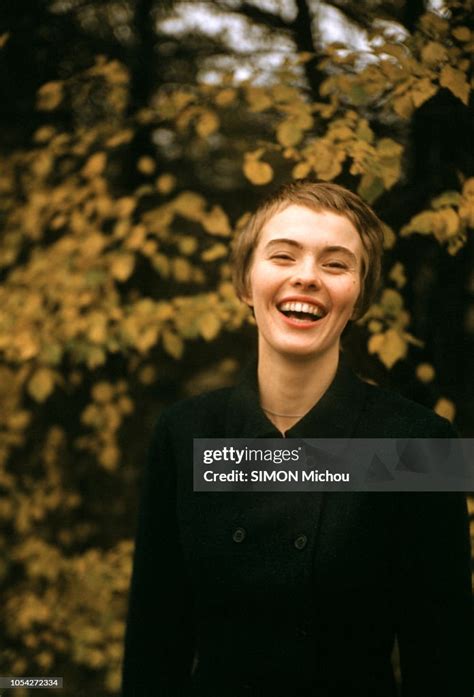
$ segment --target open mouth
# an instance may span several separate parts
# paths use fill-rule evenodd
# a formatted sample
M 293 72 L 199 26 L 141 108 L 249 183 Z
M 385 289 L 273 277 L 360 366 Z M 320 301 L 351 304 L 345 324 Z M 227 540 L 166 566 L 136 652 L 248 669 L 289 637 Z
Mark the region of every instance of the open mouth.
M 277 306 L 277 309 L 284 315 L 289 318 L 305 322 L 312 321 L 310 322 L 315 322 L 324 317 L 326 313 L 322 308 L 308 303 L 294 302 L 284 302 Z

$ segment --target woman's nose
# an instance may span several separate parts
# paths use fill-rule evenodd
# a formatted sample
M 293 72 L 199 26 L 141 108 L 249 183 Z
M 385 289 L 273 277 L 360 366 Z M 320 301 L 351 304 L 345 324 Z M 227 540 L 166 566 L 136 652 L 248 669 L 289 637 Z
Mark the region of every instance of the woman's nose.
M 308 260 L 309 261 L 300 264 L 294 269 L 293 284 L 297 286 L 311 287 L 315 288 L 320 287 L 321 283 L 317 267 L 313 260 Z

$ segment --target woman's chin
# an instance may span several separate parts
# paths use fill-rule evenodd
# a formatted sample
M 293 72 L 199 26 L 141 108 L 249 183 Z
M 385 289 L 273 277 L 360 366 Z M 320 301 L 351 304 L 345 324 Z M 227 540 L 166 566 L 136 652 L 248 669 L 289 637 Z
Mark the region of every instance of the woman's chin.
M 278 355 L 287 360 L 291 359 L 300 361 L 315 360 L 328 353 L 328 347 L 317 346 L 304 342 L 287 341 L 289 342 L 280 342 L 272 347 L 274 355 Z

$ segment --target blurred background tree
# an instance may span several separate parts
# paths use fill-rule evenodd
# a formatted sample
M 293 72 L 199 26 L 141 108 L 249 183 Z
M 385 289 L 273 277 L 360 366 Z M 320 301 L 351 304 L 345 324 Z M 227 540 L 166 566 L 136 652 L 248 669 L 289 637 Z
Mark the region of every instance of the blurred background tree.
M 4 611 L 0 619 L 2 673 L 6 675 L 64 675 L 66 696 L 117 694 L 140 465 L 159 409 L 179 397 L 232 382 L 256 342 L 250 316 L 233 294 L 228 263 L 229 243 L 263 194 L 288 179 L 310 176 L 347 185 L 372 203 L 386 224 L 385 285 L 371 311 L 345 335 L 346 352 L 361 376 L 398 390 L 454 420 L 462 436 L 473 436 L 474 275 L 473 270 L 474 182 L 472 143 L 472 57 L 474 41 L 472 2 L 271 0 L 198 2 L 141 0 L 39 0 L 27 9 L 9 0 L 0 9 L 0 227 L 0 516 L 2 520 L 0 570 Z

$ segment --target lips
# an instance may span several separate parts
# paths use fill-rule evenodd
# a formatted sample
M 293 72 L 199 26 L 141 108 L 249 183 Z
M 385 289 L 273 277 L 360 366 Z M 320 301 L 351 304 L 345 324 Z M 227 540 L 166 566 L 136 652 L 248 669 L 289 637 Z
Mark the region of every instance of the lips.
M 327 314 L 327 310 L 321 305 L 309 299 L 300 299 L 288 298 L 277 304 L 278 311 L 287 319 L 297 323 L 309 326 L 321 319 Z

